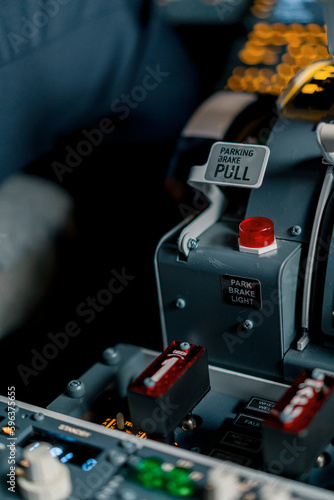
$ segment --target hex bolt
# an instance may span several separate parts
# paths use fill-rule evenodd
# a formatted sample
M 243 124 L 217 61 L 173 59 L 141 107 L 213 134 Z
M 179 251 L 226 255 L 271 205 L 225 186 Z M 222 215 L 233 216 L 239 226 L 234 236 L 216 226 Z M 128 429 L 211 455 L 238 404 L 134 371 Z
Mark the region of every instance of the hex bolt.
M 114 465 L 118 467 L 119 467 L 123 465 L 127 462 L 128 456 L 127 454 L 123 452 L 116 449 L 111 449 L 107 455 L 108 460 Z
M 291 416 L 288 414 L 284 413 L 284 411 L 280 413 L 279 416 L 280 421 L 283 423 L 289 422 L 291 420 Z
M 71 380 L 67 385 L 67 390 L 68 396 L 74 398 L 78 398 L 82 397 L 85 393 L 85 387 L 82 381 L 75 379 L 76 380 Z
M 175 304 L 177 308 L 181 309 L 185 308 L 186 304 L 186 301 L 182 298 L 180 297 L 176 300 Z
M 118 494 L 118 498 L 121 500 L 136 500 L 138 497 L 136 492 L 132 490 L 127 488 L 122 488 L 124 489 L 120 489 L 117 494 Z
M 15 413 L 19 412 L 20 408 L 17 406 L 9 406 L 11 407 L 7 407 L 6 410 L 8 412 L 15 412 Z
M 111 365 L 115 365 L 119 363 L 121 358 L 121 357 L 118 351 L 115 347 L 110 347 L 106 349 L 105 349 L 102 354 L 103 360 L 106 364 Z
M 291 231 L 292 236 L 299 236 L 302 232 L 302 228 L 298 225 L 296 225 L 292 227 L 290 231 Z
M 143 380 L 144 385 L 148 388 L 153 388 L 156 384 L 154 380 L 150 377 L 148 377 Z
M 191 239 L 189 240 L 187 245 L 190 250 L 193 250 L 198 248 L 198 240 L 196 239 Z
M 323 468 L 324 467 L 328 464 L 329 460 L 328 456 L 324 454 L 322 454 L 318 456 L 315 463 L 315 467 L 319 468 Z
M 33 414 L 32 418 L 36 421 L 43 421 L 44 419 L 45 418 L 43 413 L 37 413 Z
M 183 430 L 187 431 L 191 431 L 195 429 L 196 427 L 196 421 L 194 417 L 190 414 L 185 418 L 184 418 L 181 424 Z
M 318 368 L 314 368 L 312 372 L 312 378 L 320 381 L 325 379 L 325 373 L 321 370 Z
M 136 443 L 129 441 L 121 441 L 120 440 L 119 445 L 124 451 L 130 455 L 131 455 L 137 451 L 137 443 Z
M 182 351 L 186 351 L 190 349 L 190 344 L 187 342 L 183 342 L 180 344 L 180 348 Z
M 252 321 L 250 319 L 246 319 L 243 323 L 243 325 L 242 325 L 244 329 L 249 330 L 253 329 L 254 325 Z

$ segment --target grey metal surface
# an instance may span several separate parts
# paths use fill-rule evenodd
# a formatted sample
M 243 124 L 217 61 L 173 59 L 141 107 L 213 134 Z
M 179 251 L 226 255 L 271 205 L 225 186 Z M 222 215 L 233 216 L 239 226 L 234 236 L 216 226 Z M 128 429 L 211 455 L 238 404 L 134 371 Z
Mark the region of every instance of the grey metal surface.
M 303 351 L 298 351 L 294 349 L 290 349 L 286 355 L 284 361 L 284 367 L 285 379 L 287 383 L 291 383 L 302 369 L 307 368 L 311 369 L 316 368 L 320 368 L 325 371 L 334 374 L 334 351 L 333 349 L 314 344 L 309 343 Z
M 162 302 L 161 306 L 162 320 L 165 327 L 167 343 L 175 339 L 203 345 L 208 349 L 209 362 L 214 365 L 237 371 L 278 380 L 283 377 L 282 368 L 282 360 L 295 335 L 295 308 L 298 283 L 297 277 L 300 257 L 300 243 L 278 240 L 278 249 L 261 256 L 239 253 L 237 243 L 238 236 L 236 223 L 220 222 L 214 225 L 202 235 L 197 249 L 191 252 L 187 262 L 178 259 L 176 245 L 172 238 L 160 246 L 157 256 L 158 278 Z M 262 309 L 257 309 L 245 304 L 230 305 L 225 302 L 222 295 L 221 277 L 227 274 L 257 280 L 261 283 Z M 252 320 L 255 328 L 245 331 L 242 326 L 246 320 Z M 181 309 L 176 307 L 175 303 L 181 296 L 187 304 Z
M 264 180 L 261 189 L 251 191 L 246 213 L 246 217 L 259 216 L 269 217 L 274 223 L 276 237 L 299 242 L 308 243 L 310 239 L 314 216 L 325 172 L 321 159 L 321 154 L 313 127 L 313 123 L 303 122 L 283 117 L 276 122 L 267 144 L 271 152 Z M 302 230 L 300 234 L 294 235 L 291 229 L 295 226 L 299 226 Z
M 77 398 L 72 396 L 68 389 L 48 405 L 48 409 L 68 415 L 75 416 L 82 416 L 85 412 L 89 412 L 89 408 L 92 401 L 108 388 L 116 393 L 121 398 L 125 397 L 127 388 L 130 382 L 140 374 L 146 367 L 141 350 L 134 346 L 125 344 L 117 344 L 116 349 L 119 354 L 118 363 L 112 365 L 108 365 L 104 363 L 97 362 L 87 371 L 79 376 L 78 380 L 85 385 L 85 392 L 81 397 Z
M 326 172 L 323 185 L 320 194 L 313 225 L 305 268 L 304 286 L 302 307 L 301 326 L 307 331 L 309 331 L 310 323 L 310 304 L 312 287 L 315 264 L 315 259 L 317 248 L 319 244 L 319 232 L 323 217 L 324 211 L 327 205 L 329 197 L 333 188 L 334 178 L 333 165 L 329 165 Z

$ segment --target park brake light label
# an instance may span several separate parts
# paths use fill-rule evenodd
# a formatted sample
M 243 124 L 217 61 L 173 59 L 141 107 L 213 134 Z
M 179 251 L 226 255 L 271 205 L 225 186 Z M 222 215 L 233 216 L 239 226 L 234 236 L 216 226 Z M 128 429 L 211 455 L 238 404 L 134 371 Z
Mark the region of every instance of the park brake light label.
M 206 181 L 213 182 L 218 185 L 252 188 L 257 188 L 261 186 L 268 161 L 270 151 L 267 146 L 242 144 L 238 143 L 216 142 L 212 147 L 208 158 L 207 167 L 204 177 Z
M 262 309 L 262 301 L 261 282 L 256 279 L 248 278 L 225 274 L 221 276 L 221 283 L 224 301 L 226 304 L 258 309 Z

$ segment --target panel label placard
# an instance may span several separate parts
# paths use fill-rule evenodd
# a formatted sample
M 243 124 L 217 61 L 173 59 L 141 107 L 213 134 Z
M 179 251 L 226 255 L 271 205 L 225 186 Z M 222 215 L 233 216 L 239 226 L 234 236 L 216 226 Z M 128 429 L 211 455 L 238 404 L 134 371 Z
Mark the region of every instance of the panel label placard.
M 259 412 L 268 414 L 275 405 L 276 403 L 272 401 L 267 400 L 255 397 L 254 397 L 246 404 L 246 409 L 250 409 Z
M 262 309 L 262 301 L 261 284 L 259 280 L 226 274 L 221 276 L 221 281 L 224 303 L 257 309 Z
M 208 160 L 207 167 L 204 178 L 208 181 L 221 185 L 252 188 L 257 188 L 261 186 L 268 160 L 270 151 L 267 146 L 222 142 L 217 142 L 212 146 Z
M 256 430 L 260 430 L 262 427 L 263 419 L 262 419 L 244 414 L 239 414 L 236 418 L 234 423 L 237 425 L 247 428 L 255 429 Z
M 240 433 L 229 431 L 225 435 L 220 442 L 222 444 L 227 444 L 234 447 L 253 452 L 258 452 L 261 448 L 261 440 L 257 438 L 250 436 L 245 435 Z

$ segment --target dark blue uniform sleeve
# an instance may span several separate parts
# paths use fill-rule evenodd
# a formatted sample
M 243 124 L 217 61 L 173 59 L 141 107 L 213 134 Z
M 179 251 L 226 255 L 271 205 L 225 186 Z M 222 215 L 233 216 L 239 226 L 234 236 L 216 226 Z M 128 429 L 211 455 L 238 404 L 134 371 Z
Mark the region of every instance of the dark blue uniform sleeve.
M 24 2 L 17 0 L 3 0 L 0 5 L 0 181 L 8 175 L 25 167 L 53 149 L 69 134 L 100 123 L 107 116 L 116 117 L 118 121 L 123 121 L 122 138 L 147 141 L 162 140 L 177 134 L 194 107 L 196 100 L 196 74 L 183 47 L 168 27 L 160 20 L 156 5 L 147 0 L 31 0 Z M 119 138 L 115 132 L 112 139 Z

